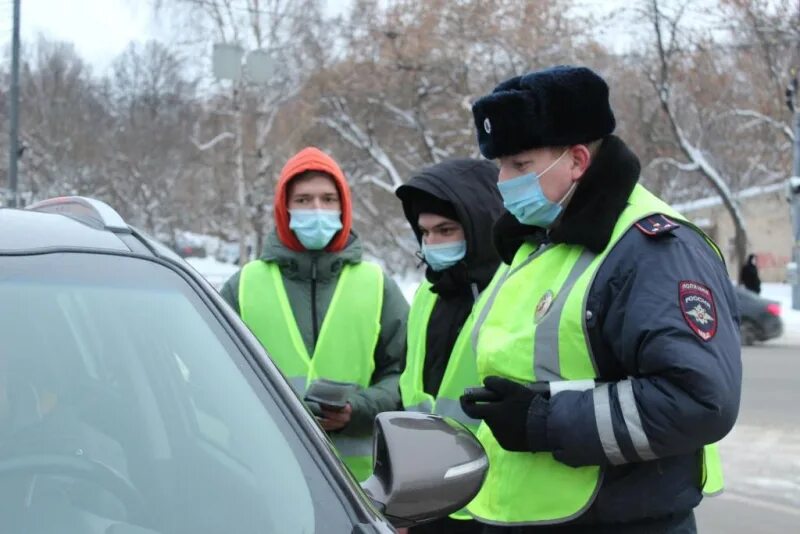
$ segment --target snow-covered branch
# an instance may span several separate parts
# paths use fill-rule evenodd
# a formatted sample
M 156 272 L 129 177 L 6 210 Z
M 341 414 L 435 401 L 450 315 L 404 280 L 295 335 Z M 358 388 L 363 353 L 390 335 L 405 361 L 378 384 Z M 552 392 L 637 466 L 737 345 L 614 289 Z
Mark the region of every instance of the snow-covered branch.
M 347 111 L 343 99 L 334 97 L 323 99 L 333 111 L 333 116 L 321 117 L 320 121 L 334 131 L 344 140 L 356 148 L 366 151 L 374 162 L 378 164 L 385 172 L 390 181 L 381 180 L 376 177 L 370 177 L 369 182 L 391 192 L 404 183 L 402 177 L 385 150 L 366 132 L 357 124 L 352 116 Z
M 645 170 L 662 165 L 668 165 L 681 171 L 688 172 L 693 172 L 699 170 L 699 165 L 695 162 L 684 163 L 669 157 L 659 157 L 650 161 Z
M 734 116 L 755 119 L 744 127 L 749 127 L 761 124 L 766 124 L 777 129 L 782 132 L 786 139 L 793 142 L 795 138 L 795 134 L 790 125 L 754 110 L 742 109 L 735 109 L 724 113 L 723 116 Z
M 200 151 L 205 151 L 211 149 L 219 143 L 225 140 L 230 139 L 234 139 L 235 135 L 230 132 L 222 132 L 212 139 L 207 142 L 203 143 L 198 142 L 195 138 L 191 139 L 192 144 Z
M 652 0 L 651 21 L 655 33 L 660 75 L 658 79 L 650 72 L 649 77 L 674 136 L 674 140 L 685 157 L 689 160 L 685 165 L 689 168 L 693 167 L 705 177 L 720 196 L 722 201 L 733 220 L 736 231 L 736 261 L 743 261 L 748 242 L 745 218 L 738 202 L 729 186 L 730 181 L 709 160 L 699 146 L 692 142 L 680 123 L 675 113 L 670 86 L 672 66 L 671 62 L 672 48 L 666 48 L 662 39 L 662 19 L 666 18 L 660 12 L 658 0 Z M 667 22 L 672 23 L 671 30 L 672 34 L 670 47 L 676 43 L 678 18 Z

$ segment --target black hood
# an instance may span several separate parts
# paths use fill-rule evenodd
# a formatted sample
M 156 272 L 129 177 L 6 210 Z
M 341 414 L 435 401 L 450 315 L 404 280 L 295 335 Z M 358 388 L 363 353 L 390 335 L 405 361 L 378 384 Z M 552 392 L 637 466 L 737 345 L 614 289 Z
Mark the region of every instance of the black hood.
M 464 228 L 467 245 L 467 252 L 464 261 L 446 271 L 436 272 L 428 268 L 425 276 L 434 285 L 433 291 L 441 294 L 471 292 L 471 285 L 476 284 L 481 291 L 487 286 L 501 261 L 492 243 L 492 226 L 504 209 L 501 197 L 497 188 L 498 169 L 491 161 L 470 159 L 453 159 L 423 169 L 395 192 L 403 204 L 404 213 L 420 244 L 422 238 L 417 219 L 418 212 L 414 203 L 428 194 L 453 205 L 459 221 Z

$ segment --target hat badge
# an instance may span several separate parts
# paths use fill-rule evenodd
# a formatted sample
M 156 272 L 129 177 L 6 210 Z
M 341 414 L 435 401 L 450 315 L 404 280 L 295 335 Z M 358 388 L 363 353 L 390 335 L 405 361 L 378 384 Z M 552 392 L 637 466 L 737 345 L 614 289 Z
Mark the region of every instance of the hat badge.
M 488 117 L 484 119 L 483 125 L 484 129 L 487 134 L 491 134 L 492 126 L 489 118 Z

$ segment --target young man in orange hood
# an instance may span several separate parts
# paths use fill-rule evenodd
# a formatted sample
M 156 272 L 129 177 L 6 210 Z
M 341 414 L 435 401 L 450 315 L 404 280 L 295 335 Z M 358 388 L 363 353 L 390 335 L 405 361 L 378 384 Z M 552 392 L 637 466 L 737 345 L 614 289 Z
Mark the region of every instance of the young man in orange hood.
M 372 429 L 374 417 L 381 412 L 397 409 L 400 403 L 398 385 L 406 347 L 406 323 L 408 305 L 395 282 L 375 264 L 362 260 L 363 250 L 359 238 L 351 232 L 352 210 L 350 189 L 340 167 L 330 156 L 315 148 L 306 148 L 290 159 L 281 172 L 274 200 L 275 229 L 268 239 L 261 257 L 247 265 L 224 284 L 222 295 L 248 325 L 301 396 L 319 379 L 328 379 L 357 386 L 344 407 L 314 406 L 324 429 L 329 432 L 340 454 L 359 480 L 364 480 L 371 473 Z

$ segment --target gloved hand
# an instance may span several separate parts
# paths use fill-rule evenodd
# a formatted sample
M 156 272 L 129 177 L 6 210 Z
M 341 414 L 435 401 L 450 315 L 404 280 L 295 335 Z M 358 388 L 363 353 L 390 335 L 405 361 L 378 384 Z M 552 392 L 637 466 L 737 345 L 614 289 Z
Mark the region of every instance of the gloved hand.
M 461 397 L 462 410 L 470 417 L 484 420 L 501 446 L 506 450 L 514 452 L 536 452 L 549 450 L 547 440 L 547 417 L 549 413 L 549 401 L 543 396 L 523 385 L 507 379 L 491 375 L 484 380 L 484 386 L 500 395 L 500 400 L 494 402 L 478 403 L 471 402 Z

